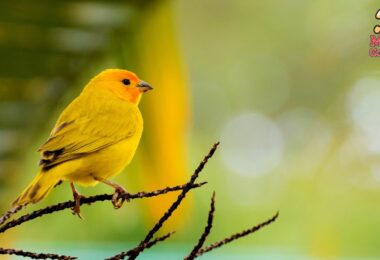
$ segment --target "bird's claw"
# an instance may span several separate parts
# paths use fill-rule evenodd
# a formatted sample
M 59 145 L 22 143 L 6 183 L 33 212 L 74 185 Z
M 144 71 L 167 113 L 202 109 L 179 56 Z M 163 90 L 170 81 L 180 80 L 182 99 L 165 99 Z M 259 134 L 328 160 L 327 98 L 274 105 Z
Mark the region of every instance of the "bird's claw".
M 83 218 L 80 212 L 80 209 L 77 209 L 77 207 L 73 207 L 75 208 L 72 208 L 72 214 L 77 216 L 81 219 L 83 219 Z
M 129 202 L 130 200 L 129 195 L 130 197 L 130 193 L 129 193 L 124 189 L 120 187 L 121 188 L 116 188 L 112 198 L 112 203 L 115 209 L 120 209 L 125 201 Z
M 72 209 L 72 213 L 73 215 L 77 215 L 80 219 L 84 219 L 83 218 L 81 214 L 80 201 L 82 198 L 86 198 L 86 197 L 79 194 L 74 194 L 75 205 Z

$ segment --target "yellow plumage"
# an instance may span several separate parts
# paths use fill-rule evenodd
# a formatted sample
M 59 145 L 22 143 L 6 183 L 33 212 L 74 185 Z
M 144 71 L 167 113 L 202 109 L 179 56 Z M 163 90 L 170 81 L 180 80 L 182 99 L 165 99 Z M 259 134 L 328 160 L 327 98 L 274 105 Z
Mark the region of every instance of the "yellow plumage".
M 136 75 L 129 71 L 116 69 L 110 69 L 104 71 L 92 79 L 77 98 L 63 111 L 51 133 L 49 138 L 39 149 L 41 156 L 39 173 L 14 203 L 14 205 L 24 205 L 30 203 L 36 203 L 46 196 L 53 187 L 60 181 L 67 181 L 85 186 L 97 184 L 100 180 L 108 184 L 107 179 L 118 174 L 131 161 L 139 143 L 143 128 L 143 121 L 138 106 L 141 94 L 151 88 L 148 84 L 138 79 Z

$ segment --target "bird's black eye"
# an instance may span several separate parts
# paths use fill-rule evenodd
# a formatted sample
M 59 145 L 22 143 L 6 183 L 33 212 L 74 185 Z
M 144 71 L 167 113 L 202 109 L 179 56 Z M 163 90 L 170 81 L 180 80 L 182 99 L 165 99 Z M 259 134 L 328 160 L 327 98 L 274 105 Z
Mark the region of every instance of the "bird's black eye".
M 122 82 L 124 85 L 130 85 L 130 80 L 128 79 L 123 79 Z

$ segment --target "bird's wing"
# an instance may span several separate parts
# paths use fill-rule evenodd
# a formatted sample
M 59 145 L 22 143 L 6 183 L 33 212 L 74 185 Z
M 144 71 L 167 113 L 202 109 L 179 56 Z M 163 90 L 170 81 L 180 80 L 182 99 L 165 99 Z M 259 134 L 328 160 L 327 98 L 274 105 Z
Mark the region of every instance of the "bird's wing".
M 129 113 L 130 115 L 122 120 L 108 115 L 103 115 L 93 118 L 84 116 L 76 119 L 58 122 L 47 141 L 40 147 L 41 157 L 40 164 L 43 168 L 48 169 L 66 161 L 76 159 L 101 150 L 117 143 L 134 135 L 137 129 L 137 121 L 135 113 Z

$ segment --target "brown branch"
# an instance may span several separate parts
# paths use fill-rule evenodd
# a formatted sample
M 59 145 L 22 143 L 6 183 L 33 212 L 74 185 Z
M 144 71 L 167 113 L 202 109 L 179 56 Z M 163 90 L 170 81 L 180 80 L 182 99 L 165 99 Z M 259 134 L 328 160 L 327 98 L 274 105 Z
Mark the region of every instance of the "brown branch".
M 278 211 L 274 216 L 266 221 L 259 224 L 251 228 L 238 233 L 232 235 L 222 240 L 200 249 L 196 255 L 196 257 L 198 257 L 217 248 L 218 248 L 238 239 L 253 233 L 270 224 L 276 220 L 279 215 Z
M 11 217 L 23 208 L 23 206 L 15 206 L 13 207 L 9 210 L 2 216 L 1 215 L 0 221 L 0 225 L 2 225 L 4 223 Z
M 78 259 L 75 257 L 68 256 L 62 255 L 52 254 L 36 253 L 19 250 L 11 249 L 0 248 L 0 255 L 15 255 L 19 256 L 28 257 L 32 259 L 54 259 L 65 260 Z
M 64 202 L 38 210 L 28 214 L 22 216 L 17 219 L 11 221 L 0 227 L 0 233 L 2 233 L 9 229 L 19 225 L 23 223 L 34 219 L 42 216 L 48 214 L 66 209 L 71 208 L 75 206 L 75 201 L 68 201 Z M 156 196 L 175 191 L 183 190 L 185 188 L 189 188 L 188 183 L 172 187 L 166 187 L 166 188 L 150 192 L 140 192 L 133 194 L 127 194 L 129 200 L 138 199 Z M 102 194 L 81 199 L 80 203 L 81 205 L 86 204 L 90 205 L 90 204 L 101 201 L 111 201 L 113 194 Z M 190 189 L 201 187 L 208 182 L 203 182 L 198 184 L 191 184 Z
M 165 235 L 161 237 L 159 237 L 151 241 L 144 245 L 145 249 L 147 249 L 153 246 L 159 242 L 161 242 L 165 240 L 175 233 L 175 231 L 168 233 Z
M 208 214 L 208 217 L 207 224 L 198 242 L 194 247 L 190 254 L 186 257 L 185 256 L 184 260 L 190 260 L 195 259 L 197 254 L 202 247 L 206 239 L 210 233 L 211 229 L 213 225 L 214 216 L 215 208 L 215 191 L 212 196 L 210 206 L 210 210 Z
M 172 215 L 180 205 L 190 190 L 196 188 L 203 186 L 206 182 L 195 184 L 197 178 L 204 168 L 208 161 L 214 154 L 220 142 L 213 145 L 208 154 L 204 158 L 195 170 L 190 179 L 186 184 L 166 188 L 150 192 L 140 192 L 133 194 L 125 194 L 120 197 L 128 200 L 133 199 L 152 197 L 175 191 L 181 191 L 177 198 L 169 208 L 148 233 L 138 246 L 128 251 L 120 253 L 107 259 L 108 260 L 119 260 L 128 257 L 128 259 L 136 259 L 139 255 L 143 251 L 170 237 L 174 232 L 169 233 L 163 236 L 153 239 L 154 235 L 160 230 L 163 225 Z M 251 228 L 232 235 L 222 240 L 203 248 L 203 246 L 212 229 L 213 225 L 215 209 L 215 191 L 211 197 L 210 209 L 208 215 L 207 223 L 201 236 L 196 244 L 185 260 L 192 260 L 204 254 L 229 243 L 253 233 L 274 222 L 277 218 L 279 214 L 278 212 L 271 218 L 264 222 Z M 0 227 L 0 233 L 23 223 L 48 214 L 76 206 L 74 201 L 67 201 L 27 214 L 9 222 Z M 13 249 L 8 249 L 0 248 L 0 254 L 15 255 L 27 257 L 34 259 L 76 259 L 76 257 L 54 254 L 36 253 Z M 103 194 L 81 199 L 80 204 L 91 204 L 100 201 L 107 201 L 112 200 L 113 194 Z M 4 223 L 24 207 L 18 206 L 11 209 L 0 218 L 0 225 Z
M 209 152 L 204 158 L 195 170 L 190 179 L 188 183 L 183 188 L 181 192 L 178 196 L 177 199 L 164 214 L 154 226 L 148 233 L 145 238 L 141 241 L 139 245 L 133 249 L 134 253 L 130 255 L 127 255 L 128 252 L 122 252 L 108 259 L 111 260 L 119 259 L 123 259 L 127 256 L 129 256 L 128 260 L 129 259 L 136 259 L 140 253 L 146 249 L 143 245 L 146 244 L 153 238 L 154 234 L 158 232 L 162 226 L 171 216 L 181 203 L 190 189 L 198 177 L 200 172 L 202 171 L 210 158 L 212 157 L 219 145 L 219 141 L 212 146 Z
M 114 259 L 115 260 L 123 259 L 126 256 L 130 256 L 135 254 L 137 252 L 150 248 L 159 242 L 161 242 L 165 240 L 175 233 L 176 232 L 171 232 L 161 237 L 159 237 L 149 242 L 138 246 L 130 250 L 125 253 L 125 256 L 122 256 L 117 257 L 115 256 L 111 258 L 107 258 L 106 260 Z

